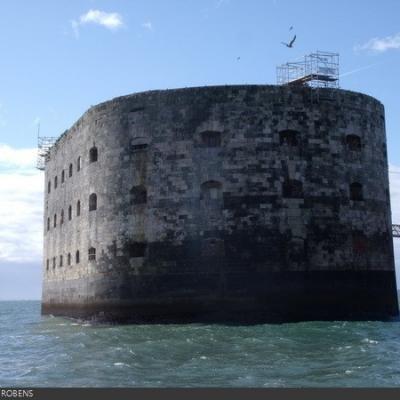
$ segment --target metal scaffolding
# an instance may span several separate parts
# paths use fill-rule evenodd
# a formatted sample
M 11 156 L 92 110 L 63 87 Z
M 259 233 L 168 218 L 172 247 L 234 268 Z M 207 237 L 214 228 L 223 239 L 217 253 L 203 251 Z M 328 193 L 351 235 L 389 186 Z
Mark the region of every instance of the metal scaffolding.
M 47 137 L 39 136 L 39 132 L 38 134 L 38 146 L 37 161 L 36 168 L 43 171 L 45 169 L 45 165 L 49 158 L 49 153 L 50 149 L 54 144 L 57 139 L 56 137 Z
M 277 67 L 277 84 L 280 85 L 305 85 L 316 88 L 322 87 L 335 88 L 339 88 L 339 54 L 330 52 L 318 51 L 317 52 L 306 55 L 302 61 L 296 62 L 289 62 Z

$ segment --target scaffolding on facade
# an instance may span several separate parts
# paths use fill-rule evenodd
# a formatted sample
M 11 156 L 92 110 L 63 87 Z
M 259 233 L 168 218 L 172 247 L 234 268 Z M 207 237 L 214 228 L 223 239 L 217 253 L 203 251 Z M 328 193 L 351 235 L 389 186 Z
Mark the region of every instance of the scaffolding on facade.
M 304 56 L 303 60 L 296 62 L 287 62 L 287 63 L 277 67 L 277 85 L 306 85 L 315 88 L 323 87 L 326 88 L 339 88 L 339 54 L 330 52 L 321 51 L 317 51 L 314 53 Z
M 43 171 L 45 169 L 45 165 L 49 158 L 49 153 L 52 146 L 53 146 L 57 139 L 56 137 L 48 137 L 40 136 L 40 127 L 38 127 L 38 146 L 37 161 L 36 168 Z

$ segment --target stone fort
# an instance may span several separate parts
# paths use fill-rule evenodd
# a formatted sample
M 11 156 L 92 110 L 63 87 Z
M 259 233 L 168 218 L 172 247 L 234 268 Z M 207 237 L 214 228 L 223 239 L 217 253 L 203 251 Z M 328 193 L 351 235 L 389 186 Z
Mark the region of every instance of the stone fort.
M 150 322 L 177 321 L 293 321 L 313 319 L 388 319 L 398 314 L 392 239 L 384 110 L 380 102 L 368 95 L 337 89 L 314 89 L 306 86 L 238 85 L 152 91 L 123 96 L 90 108 L 50 149 L 45 165 L 44 255 L 42 313 L 114 321 Z

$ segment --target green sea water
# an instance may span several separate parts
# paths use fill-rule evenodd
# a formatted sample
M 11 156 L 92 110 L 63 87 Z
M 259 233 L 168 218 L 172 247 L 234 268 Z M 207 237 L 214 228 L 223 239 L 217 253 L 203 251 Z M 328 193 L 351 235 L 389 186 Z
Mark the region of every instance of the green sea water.
M 0 387 L 253 387 L 400 387 L 400 322 L 313 322 L 243 326 L 232 326 L 201 324 L 145 325 L 126 325 L 122 326 L 94 325 L 83 322 L 40 315 L 40 302 L 34 301 L 0 302 Z

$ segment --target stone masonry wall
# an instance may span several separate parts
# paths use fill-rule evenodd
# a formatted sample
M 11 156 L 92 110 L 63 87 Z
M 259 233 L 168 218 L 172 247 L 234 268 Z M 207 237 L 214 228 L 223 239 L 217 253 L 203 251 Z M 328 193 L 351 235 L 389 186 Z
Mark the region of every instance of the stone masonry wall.
M 45 228 L 43 305 L 97 306 L 97 311 L 110 304 L 123 305 L 176 304 L 197 301 L 206 305 L 217 299 L 260 299 L 266 290 L 274 294 L 277 288 L 257 285 L 279 275 L 279 287 L 295 282 L 299 274 L 328 272 L 362 276 L 371 271 L 386 273 L 394 277 L 384 113 L 382 104 L 367 95 L 340 90 L 263 86 L 221 86 L 145 92 L 118 98 L 91 108 L 53 146 L 46 167 L 46 188 L 50 181 L 50 192 L 45 195 Z M 97 197 L 97 208 L 89 212 L 89 197 L 94 192 Z M 90 152 L 95 147 L 98 153 L 97 161 L 90 162 Z M 89 260 L 89 248 L 95 249 L 95 259 Z M 68 218 L 68 207 L 72 206 L 72 218 Z M 76 215 L 80 200 L 80 216 Z M 65 219 L 61 225 L 61 210 Z M 62 170 L 66 178 L 61 182 Z M 79 249 L 79 263 L 75 258 Z M 70 163 L 73 170 L 69 177 Z

